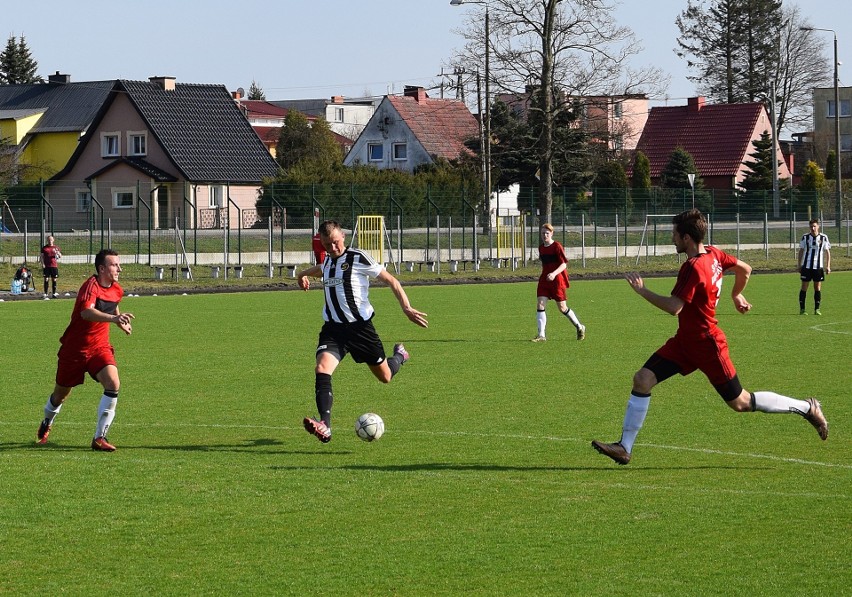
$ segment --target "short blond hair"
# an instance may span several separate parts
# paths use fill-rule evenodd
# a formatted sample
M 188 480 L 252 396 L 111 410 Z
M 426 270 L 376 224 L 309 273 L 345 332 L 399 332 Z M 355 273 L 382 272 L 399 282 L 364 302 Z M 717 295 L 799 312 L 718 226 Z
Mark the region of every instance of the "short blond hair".
M 540 228 L 543 229 L 545 229 L 551 232 L 551 234 L 554 230 L 553 226 L 549 223 L 543 223 Z

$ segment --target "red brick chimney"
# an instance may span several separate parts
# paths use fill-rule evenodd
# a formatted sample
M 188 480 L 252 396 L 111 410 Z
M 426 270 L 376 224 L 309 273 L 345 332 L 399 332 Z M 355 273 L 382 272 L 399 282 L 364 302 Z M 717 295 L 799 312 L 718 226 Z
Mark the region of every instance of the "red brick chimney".
M 419 103 L 420 103 L 429 97 L 423 87 L 415 86 L 404 86 L 404 96 L 413 98 Z
M 688 112 L 697 112 L 701 110 L 704 106 L 706 102 L 706 98 L 703 96 L 696 96 L 698 97 L 688 98 Z
M 338 96 L 332 96 L 330 101 L 334 104 L 343 104 L 344 102 L 344 96 Z
M 175 91 L 175 82 L 176 78 L 169 76 L 153 76 L 149 77 L 149 81 L 156 86 L 163 90 L 168 91 Z

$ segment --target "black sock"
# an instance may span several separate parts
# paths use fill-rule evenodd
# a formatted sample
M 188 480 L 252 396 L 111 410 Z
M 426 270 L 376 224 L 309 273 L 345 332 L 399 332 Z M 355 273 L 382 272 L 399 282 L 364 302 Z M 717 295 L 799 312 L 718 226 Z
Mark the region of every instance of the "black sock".
M 332 383 L 332 379 L 331 375 L 322 373 L 316 373 L 315 390 L 317 408 L 322 421 L 330 428 L 331 426 L 331 419 L 330 415 L 333 402 Z
M 814 293 L 815 309 L 819 309 L 820 308 L 821 300 L 821 291 L 815 291 Z
M 807 292 L 805 291 L 800 291 L 799 296 L 800 310 L 804 310 L 805 308 L 805 304 Z
M 46 278 L 44 281 L 44 294 L 46 294 L 48 293 L 49 285 L 49 280 Z
M 397 374 L 401 367 L 403 363 L 403 358 L 401 354 L 395 353 L 394 355 L 387 359 L 387 362 L 391 372 L 391 377 L 393 377 Z

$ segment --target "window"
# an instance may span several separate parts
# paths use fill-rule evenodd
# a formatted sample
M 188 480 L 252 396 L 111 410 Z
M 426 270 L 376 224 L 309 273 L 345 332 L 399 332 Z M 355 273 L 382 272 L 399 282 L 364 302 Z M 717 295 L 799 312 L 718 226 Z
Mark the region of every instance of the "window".
M 403 143 L 394 143 L 392 148 L 394 160 L 407 160 L 407 144 Z
M 367 147 L 368 161 L 383 161 L 383 145 L 376 143 L 369 143 Z
M 852 116 L 852 100 L 848 100 L 840 99 L 840 118 Z M 827 118 L 835 118 L 835 104 L 834 100 L 827 100 Z
M 76 212 L 87 212 L 90 210 L 91 202 L 91 195 L 90 191 L 86 190 L 78 190 L 75 192 L 76 198 Z
M 120 155 L 119 142 L 119 137 L 118 133 L 101 133 L 102 143 L 102 157 L 116 157 Z
M 134 156 L 143 156 L 147 154 L 146 132 L 128 132 L 128 154 Z
M 334 118 L 335 122 L 344 122 L 344 108 L 335 108 L 334 111 Z
M 848 134 L 841 134 L 840 139 L 840 149 L 841 153 L 844 152 L 848 152 L 852 151 L 852 135 Z
M 113 191 L 113 207 L 116 209 L 125 209 L 134 207 L 134 195 L 135 189 L 131 188 L 115 188 Z
M 614 119 L 621 119 L 623 115 L 623 103 L 620 101 L 614 103 L 613 109 Z
M 621 134 L 614 134 L 612 140 L 613 150 L 621 152 L 624 148 L 624 144 L 623 137 Z
M 224 206 L 224 190 L 223 186 L 219 185 L 210 185 L 209 202 L 209 208 L 220 208 Z

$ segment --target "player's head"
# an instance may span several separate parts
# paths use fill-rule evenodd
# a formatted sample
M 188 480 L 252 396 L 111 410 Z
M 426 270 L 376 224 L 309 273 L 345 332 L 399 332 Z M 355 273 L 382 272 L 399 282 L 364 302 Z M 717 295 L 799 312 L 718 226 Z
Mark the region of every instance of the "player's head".
M 49 245 L 53 245 L 55 241 L 54 236 L 50 235 L 48 235 L 47 238 L 47 244 Z
M 674 216 L 672 221 L 674 229 L 681 238 L 689 236 L 695 244 L 703 243 L 707 229 L 707 223 L 702 213 L 696 207 Z
M 106 268 L 109 266 L 108 261 L 113 261 L 117 262 L 118 253 L 113 249 L 103 249 L 96 254 L 95 261 L 95 265 L 96 273 L 99 274 Z M 117 258 L 113 260 L 107 259 L 108 255 Z
M 327 253 L 333 258 L 337 258 L 345 252 L 345 235 L 339 223 L 333 220 L 326 220 L 320 224 L 318 231 L 320 235 L 320 239 Z
M 549 245 L 554 230 L 553 226 L 549 223 L 543 223 L 540 228 L 540 236 L 543 242 Z
M 819 220 L 816 218 L 809 220 L 809 224 L 811 231 L 815 234 L 819 233 L 820 224 Z

